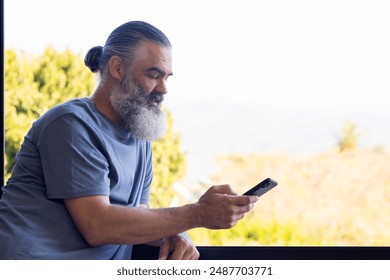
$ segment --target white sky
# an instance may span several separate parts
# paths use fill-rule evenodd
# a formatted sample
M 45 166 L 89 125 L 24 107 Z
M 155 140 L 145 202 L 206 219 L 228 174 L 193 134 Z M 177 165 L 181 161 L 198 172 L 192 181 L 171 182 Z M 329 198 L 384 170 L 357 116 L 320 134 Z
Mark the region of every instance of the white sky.
M 365 110 L 386 110 L 390 97 L 390 1 L 366 0 L 295 1 L 287 0 L 257 1 L 253 0 L 227 1 L 200 0 L 196 1 L 143 1 L 113 0 L 109 1 L 93 0 L 68 0 L 64 1 L 42 0 L 5 0 L 5 47 L 12 47 L 35 53 L 50 45 L 60 49 L 67 47 L 83 54 L 92 46 L 103 45 L 110 32 L 119 25 L 130 20 L 145 20 L 155 25 L 168 35 L 174 46 L 174 69 L 175 75 L 170 92 L 184 92 L 188 95 L 209 98 L 227 98 L 237 102 L 243 99 L 267 105 L 276 104 L 283 106 L 312 106 L 341 108 L 350 107 Z
M 330 149 L 335 141 L 335 130 L 339 130 L 349 114 L 359 115 L 358 125 L 367 133 L 366 141 L 373 145 L 390 145 L 390 131 L 387 127 L 390 118 L 390 0 L 265 0 L 199 0 L 195 1 L 153 0 L 105 0 L 5 0 L 5 46 L 32 53 L 41 53 L 44 48 L 51 45 L 58 49 L 70 48 L 83 55 L 94 45 L 103 45 L 110 32 L 122 23 L 132 20 L 144 20 L 161 29 L 173 43 L 173 67 L 174 75 L 169 82 L 169 93 L 165 102 L 174 115 L 177 127 L 182 136 L 184 148 L 188 152 L 189 171 L 195 178 L 208 174 L 215 156 L 220 153 L 274 150 L 310 151 Z M 314 117 L 315 112 L 329 112 L 319 117 Z

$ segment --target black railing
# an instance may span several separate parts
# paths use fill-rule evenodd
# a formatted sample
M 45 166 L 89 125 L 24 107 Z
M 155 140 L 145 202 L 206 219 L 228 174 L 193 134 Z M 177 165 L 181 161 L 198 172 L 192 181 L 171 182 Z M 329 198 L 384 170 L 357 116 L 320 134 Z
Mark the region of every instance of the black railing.
M 200 253 L 200 260 L 390 260 L 390 247 L 380 247 L 352 246 L 345 247 L 337 246 L 316 246 L 314 247 L 304 246 L 232 246 L 198 246 L 197 248 Z M 136 245 L 133 249 L 132 259 L 139 260 L 149 260 L 158 259 L 159 248 L 146 245 Z

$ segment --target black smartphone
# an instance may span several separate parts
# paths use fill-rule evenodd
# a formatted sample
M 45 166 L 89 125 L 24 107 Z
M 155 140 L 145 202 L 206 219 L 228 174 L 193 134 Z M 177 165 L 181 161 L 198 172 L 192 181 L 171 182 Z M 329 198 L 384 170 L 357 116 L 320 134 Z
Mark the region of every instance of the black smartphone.
M 278 183 L 274 180 L 270 178 L 267 178 L 243 194 L 244 195 L 256 195 L 260 197 L 261 196 L 273 188 L 277 186 Z

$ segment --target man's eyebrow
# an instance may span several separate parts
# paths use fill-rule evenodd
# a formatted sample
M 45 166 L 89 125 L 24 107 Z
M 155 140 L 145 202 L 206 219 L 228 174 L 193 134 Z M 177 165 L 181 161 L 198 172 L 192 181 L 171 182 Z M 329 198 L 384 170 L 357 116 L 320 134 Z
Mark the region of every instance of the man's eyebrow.
M 164 76 L 167 75 L 167 73 L 161 69 L 157 67 L 150 67 L 152 68 L 148 68 L 146 71 L 146 72 L 150 72 L 155 71 Z M 168 76 L 172 76 L 173 75 L 172 71 L 170 74 L 169 72 Z

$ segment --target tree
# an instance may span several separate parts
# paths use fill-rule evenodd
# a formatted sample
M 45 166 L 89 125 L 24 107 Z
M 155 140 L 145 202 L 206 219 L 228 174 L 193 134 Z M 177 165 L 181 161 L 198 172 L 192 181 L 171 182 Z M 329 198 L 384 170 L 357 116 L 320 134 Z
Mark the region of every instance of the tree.
M 5 154 L 5 169 L 6 177 L 8 177 L 15 162 L 15 156 L 19 148 L 23 137 L 34 119 L 37 118 L 36 105 L 35 99 L 36 101 L 38 99 L 39 93 L 33 78 L 33 71 L 31 66 L 25 58 L 18 57 L 17 53 L 13 50 L 7 50 L 5 53 Z
M 15 162 L 15 155 L 19 149 L 24 136 L 31 126 L 32 122 L 51 107 L 72 98 L 86 96 L 92 92 L 95 87 L 94 75 L 86 69 L 79 56 L 68 50 L 60 53 L 52 48 L 47 48 L 42 55 L 34 57 L 29 57 L 25 55 L 18 55 L 15 50 L 7 50 L 5 54 L 5 138 L 6 164 L 6 176 L 10 176 L 9 175 Z
M 152 184 L 151 197 L 151 207 L 165 207 L 169 205 L 175 194 L 173 187 L 173 184 L 184 177 L 186 171 L 185 156 L 180 150 L 180 138 L 178 134 L 173 131 L 173 119 L 171 113 L 166 110 L 167 122 L 167 130 L 164 136 L 153 144 L 153 153 L 154 179 Z
M 52 48 L 47 48 L 42 55 L 31 57 L 18 53 L 14 50 L 5 50 L 5 128 L 6 176 L 8 178 L 15 163 L 15 158 L 25 135 L 34 121 L 50 108 L 69 99 L 91 95 L 96 86 L 95 75 L 86 68 L 80 56 L 68 50 L 60 52 Z M 169 205 L 174 195 L 173 184 L 185 175 L 185 156 L 180 150 L 180 137 L 173 131 L 173 118 L 167 110 L 168 129 L 163 138 L 153 144 L 153 155 L 154 177 L 151 195 L 151 205 L 156 206 Z
M 358 140 L 360 136 L 360 135 L 357 131 L 357 126 L 355 123 L 351 122 L 345 122 L 344 125 L 342 133 L 338 141 L 338 148 L 340 152 L 351 151 L 356 150 L 358 146 Z

